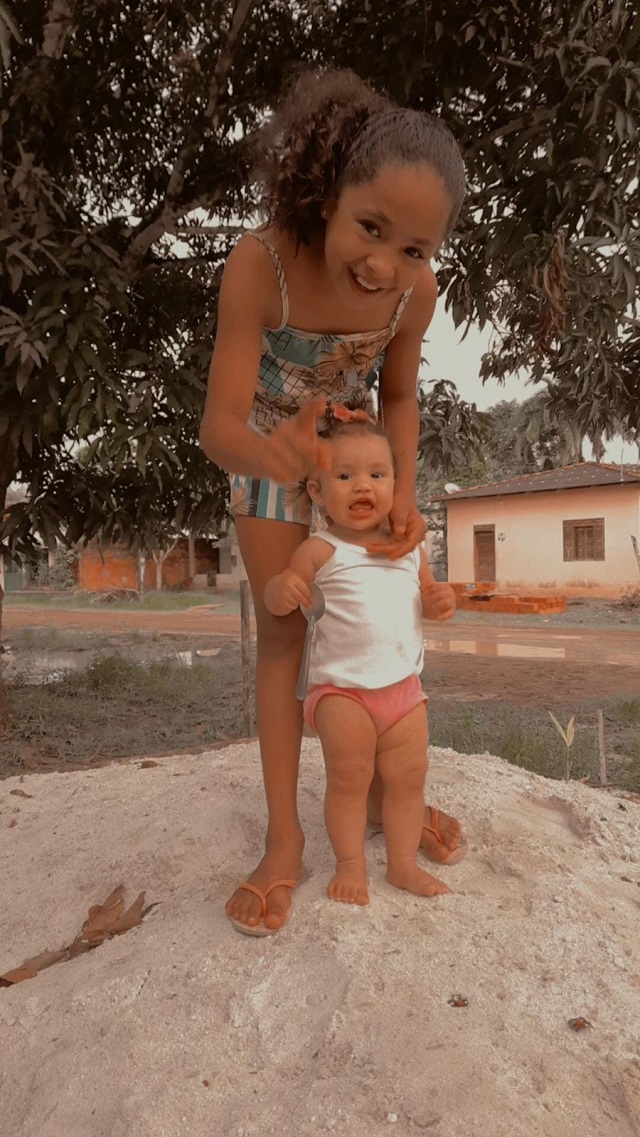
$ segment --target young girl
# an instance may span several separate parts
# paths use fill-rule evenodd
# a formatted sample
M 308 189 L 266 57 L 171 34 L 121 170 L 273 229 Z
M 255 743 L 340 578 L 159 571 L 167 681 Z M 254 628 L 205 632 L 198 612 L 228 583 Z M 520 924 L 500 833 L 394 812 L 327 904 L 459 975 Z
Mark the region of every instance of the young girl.
M 310 583 L 320 586 L 326 607 L 314 630 L 308 688 L 304 706 L 304 719 L 320 736 L 326 768 L 325 822 L 336 860 L 336 870 L 326 891 L 336 901 L 363 905 L 369 903 L 364 845 L 367 820 L 367 793 L 376 769 L 382 785 L 382 815 L 387 854 L 387 881 L 422 897 L 445 893 L 448 887 L 415 864 L 424 813 L 424 785 L 427 768 L 427 719 L 420 677 L 423 661 L 422 615 L 444 620 L 455 613 L 455 597 L 449 585 L 435 583 L 422 548 L 396 559 L 370 554 L 366 548 L 377 540 L 383 542 L 394 489 L 394 463 L 389 443 L 380 427 L 363 417 L 332 427 L 330 469 L 306 483 L 311 498 L 323 509 L 330 528 L 311 537 L 296 549 L 287 568 L 267 584 L 264 603 L 275 617 L 285 617 L 300 605 L 311 606 Z
M 434 312 L 437 288 L 430 261 L 453 226 L 465 193 L 464 167 L 457 145 L 446 127 L 427 115 L 394 107 L 351 73 L 331 72 L 302 76 L 267 133 L 263 166 L 266 225 L 241 240 L 228 259 L 220 289 L 217 333 L 201 433 L 202 446 L 213 461 L 231 472 L 231 502 L 239 544 L 253 594 L 257 627 L 257 714 L 268 815 L 265 856 L 253 874 L 232 896 L 225 909 L 237 926 L 275 931 L 286 922 L 293 887 L 300 875 L 304 840 L 297 812 L 296 794 L 303 717 L 294 690 L 306 626 L 300 611 L 276 619 L 263 602 L 265 583 L 284 569 L 309 532 L 310 500 L 290 488 L 328 463 L 328 443 L 317 436 L 327 397 L 372 411 L 371 391 L 380 373 L 380 410 L 397 461 L 389 543 L 370 547 L 399 558 L 419 544 L 426 530 L 415 504 L 414 485 L 419 419 L 416 392 L 422 340 Z M 432 859 L 443 863 L 459 853 L 463 839 L 458 822 L 427 807 L 420 845 Z M 374 777 L 369 797 L 369 819 L 379 825 L 381 785 Z

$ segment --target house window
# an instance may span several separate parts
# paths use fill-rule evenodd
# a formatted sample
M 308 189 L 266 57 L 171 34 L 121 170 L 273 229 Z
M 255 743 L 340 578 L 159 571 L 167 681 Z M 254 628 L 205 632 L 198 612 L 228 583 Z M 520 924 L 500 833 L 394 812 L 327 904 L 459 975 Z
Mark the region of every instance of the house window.
M 605 561 L 604 518 L 568 520 L 563 522 L 563 561 Z

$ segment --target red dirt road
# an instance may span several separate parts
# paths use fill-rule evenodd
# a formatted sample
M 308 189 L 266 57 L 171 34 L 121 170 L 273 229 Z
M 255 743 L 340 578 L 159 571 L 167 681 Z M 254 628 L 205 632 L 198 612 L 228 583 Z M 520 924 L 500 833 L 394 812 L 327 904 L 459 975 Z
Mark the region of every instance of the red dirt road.
M 603 629 L 567 627 L 545 627 L 462 624 L 446 625 L 425 625 L 428 685 L 434 697 L 475 698 L 496 697 L 518 706 L 541 706 L 615 696 L 640 697 L 640 632 L 636 629 Z M 115 635 L 143 631 L 175 636 L 239 636 L 239 616 L 219 614 L 206 608 L 167 612 L 96 609 L 69 610 L 11 606 L 4 609 L 4 634 L 23 627 L 54 627 L 62 629 L 97 630 Z

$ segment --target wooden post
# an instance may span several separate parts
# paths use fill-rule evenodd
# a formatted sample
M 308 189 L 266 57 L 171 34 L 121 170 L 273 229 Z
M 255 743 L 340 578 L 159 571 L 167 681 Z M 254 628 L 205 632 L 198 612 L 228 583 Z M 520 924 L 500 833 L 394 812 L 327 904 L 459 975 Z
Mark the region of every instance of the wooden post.
M 188 533 L 188 576 L 192 582 L 196 572 L 195 549 L 195 539 L 191 529 Z
M 253 733 L 253 681 L 251 651 L 250 613 L 251 609 L 249 582 L 244 578 L 240 583 L 241 642 L 242 689 L 243 725 L 245 736 L 250 737 Z
M 140 550 L 137 555 L 137 571 L 138 593 L 140 598 L 144 595 L 145 587 L 146 556 L 143 550 Z
M 608 784 L 607 773 L 605 745 L 603 712 L 599 708 L 597 713 L 598 719 L 598 734 L 599 750 L 600 772 L 600 784 L 603 786 Z

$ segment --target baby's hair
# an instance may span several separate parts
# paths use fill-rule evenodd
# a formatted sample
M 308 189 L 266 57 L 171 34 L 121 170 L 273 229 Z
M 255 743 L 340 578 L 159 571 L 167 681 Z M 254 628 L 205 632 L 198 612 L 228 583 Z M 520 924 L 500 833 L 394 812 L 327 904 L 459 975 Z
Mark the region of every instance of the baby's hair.
M 326 440 L 331 442 L 339 438 L 360 436 L 381 437 L 389 444 L 395 470 L 395 456 L 389 436 L 382 423 L 371 418 L 359 418 L 348 421 L 332 416 L 329 406 L 324 425 L 319 431 L 319 435 Z
M 379 94 L 350 70 L 303 73 L 264 131 L 259 172 L 264 188 L 263 206 L 270 224 L 289 233 L 298 245 L 325 231 L 321 211 L 325 202 L 335 200 L 346 185 L 362 185 L 372 180 L 383 166 L 393 164 L 413 166 L 422 163 L 430 165 L 442 178 L 452 203 L 447 232 L 454 226 L 466 192 L 464 164 L 457 142 L 442 121 L 423 112 L 401 108 Z

